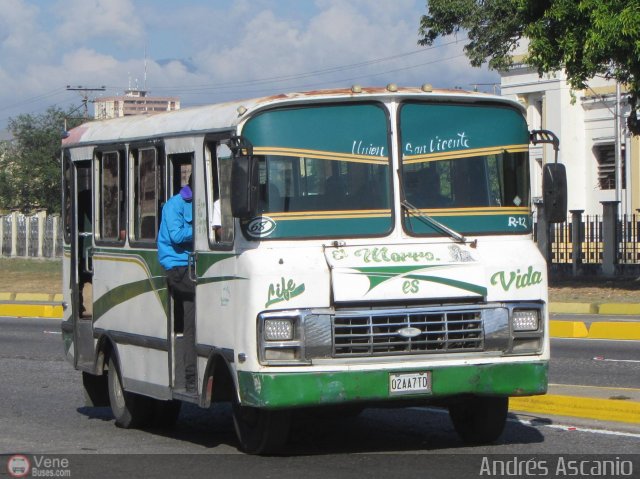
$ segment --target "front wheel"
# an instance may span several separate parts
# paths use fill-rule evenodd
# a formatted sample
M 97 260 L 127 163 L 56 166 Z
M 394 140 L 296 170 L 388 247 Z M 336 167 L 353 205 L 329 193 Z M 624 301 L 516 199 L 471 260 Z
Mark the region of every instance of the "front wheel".
M 236 432 L 242 451 L 251 454 L 268 454 L 277 452 L 286 443 L 289 434 L 291 419 L 291 412 L 284 410 L 270 410 L 238 405 L 237 400 L 233 400 L 233 419 Z
M 148 425 L 152 419 L 154 411 L 153 402 L 150 398 L 123 390 L 120 372 L 116 360 L 110 357 L 108 365 L 109 369 L 108 374 L 108 384 L 110 405 L 114 416 L 116 426 L 123 428 L 143 427 Z
M 486 444 L 491 443 L 498 439 L 504 429 L 508 411 L 508 397 L 491 397 L 478 396 L 465 399 L 461 402 L 453 404 L 449 408 L 449 414 L 455 429 L 458 434 L 465 443 L 472 444 Z

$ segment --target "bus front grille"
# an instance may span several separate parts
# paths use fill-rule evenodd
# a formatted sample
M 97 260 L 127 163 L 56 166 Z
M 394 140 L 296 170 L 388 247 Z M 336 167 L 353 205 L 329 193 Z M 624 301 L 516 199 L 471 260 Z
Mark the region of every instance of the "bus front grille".
M 334 338 L 333 357 L 359 357 L 392 355 L 470 352 L 483 351 L 484 337 L 481 311 L 477 310 L 458 311 L 417 312 L 393 314 L 342 314 L 334 316 L 333 327 Z

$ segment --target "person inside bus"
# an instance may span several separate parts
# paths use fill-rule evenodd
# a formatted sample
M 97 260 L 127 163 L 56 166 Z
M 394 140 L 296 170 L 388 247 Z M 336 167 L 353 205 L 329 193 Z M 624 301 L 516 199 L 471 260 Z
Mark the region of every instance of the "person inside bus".
M 174 320 L 176 324 L 183 324 L 184 360 L 185 372 L 185 388 L 188 393 L 196 393 L 196 366 L 195 331 L 195 283 L 190 277 L 188 269 L 189 257 L 193 249 L 192 204 L 191 176 L 187 185 L 182 187 L 179 193 L 170 198 L 165 204 L 162 210 L 161 223 L 157 241 L 159 262 L 165 270 L 169 290 L 176 304 Z
M 451 206 L 451 202 L 449 198 L 441 194 L 440 181 L 435 165 L 424 166 L 419 170 L 409 174 L 406 187 L 407 200 L 415 206 L 419 208 L 429 208 L 446 207 Z

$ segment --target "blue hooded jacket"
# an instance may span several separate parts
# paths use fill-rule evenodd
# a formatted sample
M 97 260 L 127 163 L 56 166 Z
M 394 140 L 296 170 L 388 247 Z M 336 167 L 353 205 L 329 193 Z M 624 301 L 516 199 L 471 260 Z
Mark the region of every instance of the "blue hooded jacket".
M 162 210 L 162 218 L 157 242 L 158 250 L 158 257 L 162 266 L 167 270 L 180 266 L 188 266 L 189 253 L 193 250 L 193 241 L 191 189 L 186 185 L 180 193 L 174 196 L 167 201 Z

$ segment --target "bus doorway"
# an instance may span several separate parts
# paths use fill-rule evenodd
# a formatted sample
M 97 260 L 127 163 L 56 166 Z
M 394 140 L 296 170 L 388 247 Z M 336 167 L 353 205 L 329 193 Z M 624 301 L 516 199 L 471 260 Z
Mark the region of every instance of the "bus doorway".
M 73 179 L 72 183 L 74 188 L 73 198 L 72 243 L 72 288 L 75 294 L 72 295 L 74 316 L 74 321 L 76 352 L 75 356 L 76 366 L 80 367 L 92 365 L 94 360 L 93 335 L 93 288 L 92 241 L 93 231 L 92 222 L 93 214 L 91 160 L 73 162 Z
M 170 287 L 170 309 L 169 326 L 170 337 L 173 337 L 171 356 L 173 379 L 173 390 L 178 391 L 186 391 L 186 379 L 187 373 L 186 369 L 189 364 L 196 370 L 190 372 L 197 378 L 197 363 L 195 352 L 196 345 L 195 336 L 195 284 L 193 284 L 193 293 L 190 298 L 181 293 L 172 292 Z M 181 189 L 188 184 L 190 180 L 195 184 L 195 179 L 191 178 L 193 167 L 193 153 L 182 153 L 168 156 L 169 166 L 169 178 L 168 199 L 180 193 Z M 187 269 L 187 275 L 195 280 L 195 274 L 190 265 Z M 190 309 L 194 318 L 185 320 L 185 311 L 188 315 Z M 195 187 L 193 187 L 194 196 L 191 204 L 195 204 Z

